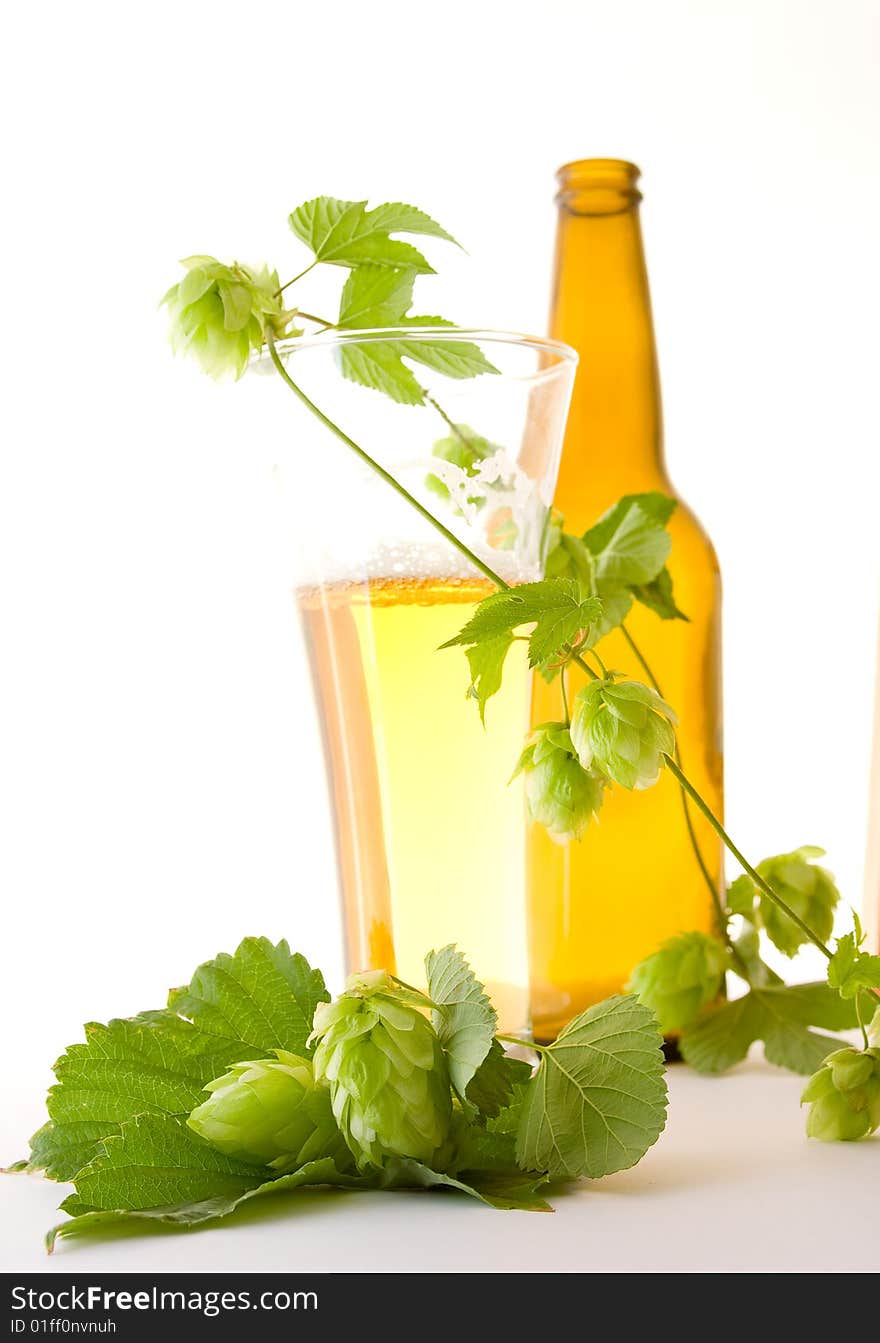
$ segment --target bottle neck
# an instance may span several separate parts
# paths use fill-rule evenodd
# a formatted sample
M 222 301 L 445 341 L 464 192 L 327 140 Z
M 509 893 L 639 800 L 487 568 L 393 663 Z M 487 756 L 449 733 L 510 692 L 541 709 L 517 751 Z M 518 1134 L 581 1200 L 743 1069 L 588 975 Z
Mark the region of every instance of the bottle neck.
M 636 168 L 618 161 L 590 160 L 561 169 L 551 334 L 573 346 L 580 355 L 556 496 L 570 529 L 582 529 L 623 493 L 668 486 L 663 457 L 660 391 L 649 292 L 640 225 Z

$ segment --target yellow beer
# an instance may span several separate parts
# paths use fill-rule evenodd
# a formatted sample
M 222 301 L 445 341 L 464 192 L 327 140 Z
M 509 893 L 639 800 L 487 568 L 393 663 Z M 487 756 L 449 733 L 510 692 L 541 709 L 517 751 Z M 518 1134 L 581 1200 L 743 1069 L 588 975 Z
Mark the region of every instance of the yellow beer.
M 481 578 L 403 578 L 332 584 L 297 594 L 322 719 L 332 788 L 349 968 L 388 968 L 411 985 L 424 985 L 423 957 L 428 950 L 456 942 L 488 989 L 505 1030 L 521 1031 L 527 1023 L 527 970 L 524 933 L 524 839 L 522 791 L 519 783 L 508 784 L 528 724 L 528 676 L 525 657 L 510 655 L 501 692 L 490 701 L 484 730 L 475 703 L 467 697 L 468 669 L 461 649 L 437 651 L 469 619 L 476 603 L 495 589 Z

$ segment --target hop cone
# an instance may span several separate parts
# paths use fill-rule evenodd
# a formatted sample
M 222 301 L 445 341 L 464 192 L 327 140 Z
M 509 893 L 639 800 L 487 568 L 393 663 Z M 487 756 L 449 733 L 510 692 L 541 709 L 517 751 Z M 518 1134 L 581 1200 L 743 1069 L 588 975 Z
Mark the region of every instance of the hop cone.
M 314 1059 L 316 1078 L 328 1085 L 335 1119 L 359 1167 L 381 1166 L 388 1157 L 407 1157 L 428 1163 L 447 1137 L 452 1111 L 450 1083 L 446 1062 L 434 1028 L 416 1004 L 428 1002 L 419 995 L 398 988 L 383 970 L 349 977 L 345 992 L 331 1004 L 320 1004 L 315 1012 L 313 1038 L 318 1041 Z
M 578 694 L 571 729 L 572 742 L 583 768 L 596 770 L 627 789 L 645 789 L 657 782 L 663 763 L 661 756 L 674 750 L 673 711 L 652 689 L 639 683 L 629 681 L 615 682 L 611 676 L 588 683 Z
M 822 1066 L 809 1080 L 802 1094 L 801 1102 L 810 1104 L 806 1127 L 807 1135 L 825 1141 L 841 1140 L 852 1141 L 868 1136 L 880 1126 L 880 1048 L 873 1047 L 863 1051 L 852 1048 L 845 1048 L 829 1054 Z
M 264 267 L 257 271 L 238 264 L 228 266 L 209 256 L 192 256 L 181 262 L 187 269 L 187 275 L 166 293 L 162 301 L 168 307 L 171 318 L 171 339 L 174 350 L 193 355 L 206 373 L 217 379 L 231 372 L 238 378 L 243 373 L 252 350 L 259 350 L 263 345 L 267 326 L 271 324 L 279 335 L 283 325 L 281 301 L 274 295 L 279 286 L 278 275 Z
M 823 850 L 809 845 L 792 852 L 765 859 L 758 867 L 758 871 L 793 910 L 825 941 L 832 933 L 835 907 L 839 900 L 839 892 L 830 873 L 812 860 L 823 855 Z M 769 899 L 763 893 L 760 897 L 760 914 L 763 925 L 774 944 L 788 956 L 793 956 L 807 939 L 799 927 Z
M 242 1062 L 234 1065 L 225 1075 L 208 1084 L 209 1098 L 193 1110 L 187 1125 L 217 1149 L 231 1157 L 280 1170 L 293 1169 L 316 1157 L 347 1155 L 334 1119 L 326 1090 L 316 1084 L 311 1061 L 279 1049 L 276 1058 Z
M 546 723 L 535 729 L 528 740 L 512 777 L 524 774 L 527 805 L 531 817 L 546 828 L 553 839 L 559 843 L 580 838 L 590 820 L 601 808 L 604 780 L 583 768 L 577 759 L 568 728 L 562 723 Z
M 663 1034 L 681 1030 L 694 1020 L 702 1008 L 714 1000 L 720 992 L 728 962 L 727 951 L 719 939 L 697 931 L 681 934 L 665 942 L 659 949 L 636 966 L 626 987 L 656 1014 Z

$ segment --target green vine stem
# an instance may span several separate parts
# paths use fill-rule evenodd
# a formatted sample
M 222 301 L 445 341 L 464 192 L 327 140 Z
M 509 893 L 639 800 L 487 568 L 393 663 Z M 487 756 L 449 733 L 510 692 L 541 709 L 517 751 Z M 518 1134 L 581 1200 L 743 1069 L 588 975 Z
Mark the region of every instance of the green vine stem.
M 712 901 L 716 916 L 717 929 L 739 967 L 742 975 L 750 982 L 746 966 L 729 933 L 727 913 L 721 899 L 717 884 L 712 878 L 697 838 L 687 792 L 683 785 L 679 784 L 685 823 L 691 847 Z M 633 654 L 656 693 L 665 699 L 662 689 L 647 660 L 625 624 L 621 622 L 620 629 Z M 682 767 L 682 758 L 676 734 L 675 755 L 677 763 Z
M 482 574 L 501 590 L 510 590 L 511 586 L 423 505 L 394 477 L 325 414 L 291 378 L 277 350 L 273 333 L 267 331 L 267 342 L 271 359 L 276 370 L 284 382 L 308 410 L 415 510 Z M 734 857 L 767 897 L 781 909 L 830 960 L 831 953 L 822 941 L 753 868 L 735 845 L 708 805 L 672 757 L 664 754 L 664 761 Z M 580 654 L 575 654 L 573 660 L 594 679 L 598 679 L 595 672 L 584 662 Z
M 471 563 L 486 577 L 501 590 L 507 590 L 510 586 L 505 580 L 474 554 L 467 545 L 439 520 L 394 477 L 316 406 L 301 388 L 291 378 L 278 352 L 272 332 L 267 332 L 267 340 L 270 356 L 275 367 L 282 379 L 312 414 L 390 486 Z
M 770 885 L 747 860 L 731 839 L 708 805 L 687 778 L 675 760 L 668 755 L 664 755 L 665 764 L 671 770 L 739 864 L 766 897 L 794 922 L 811 942 L 830 960 L 833 954 L 821 939 L 813 931 L 809 926 L 773 889 Z

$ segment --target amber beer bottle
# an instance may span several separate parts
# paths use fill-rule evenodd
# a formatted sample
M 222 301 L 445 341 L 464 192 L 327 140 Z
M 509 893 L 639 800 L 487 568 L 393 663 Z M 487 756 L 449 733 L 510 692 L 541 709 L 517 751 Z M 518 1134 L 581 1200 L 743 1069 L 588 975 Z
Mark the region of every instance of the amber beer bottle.
M 677 498 L 664 463 L 658 371 L 639 215 L 638 168 L 621 160 L 593 159 L 571 163 L 559 171 L 559 218 L 550 334 L 577 348 L 580 359 L 555 499 L 568 531 L 582 533 L 623 494 L 660 490 Z M 581 840 L 560 847 L 538 825 L 530 825 L 527 839 L 531 1000 L 535 1039 L 551 1040 L 574 1014 L 623 987 L 634 965 L 676 932 L 691 929 L 713 930 L 716 915 L 710 885 L 717 893 L 721 878 L 721 847 L 706 821 L 692 810 L 691 820 L 704 871 L 693 849 L 679 785 L 666 771 L 647 792 L 608 791 L 598 823 L 591 823 Z M 692 512 L 680 499 L 670 525 L 673 547 L 669 563 L 676 602 L 689 620 L 664 620 L 636 602 L 624 625 L 636 648 L 620 630 L 608 635 L 599 648 L 605 664 L 643 681 L 650 679 L 639 653 L 679 718 L 679 748 L 685 770 L 718 816 L 722 806 L 720 662 L 720 577 L 713 546 Z M 534 678 L 533 723 L 559 718 L 559 687 Z M 570 694 L 582 683 L 572 675 Z

